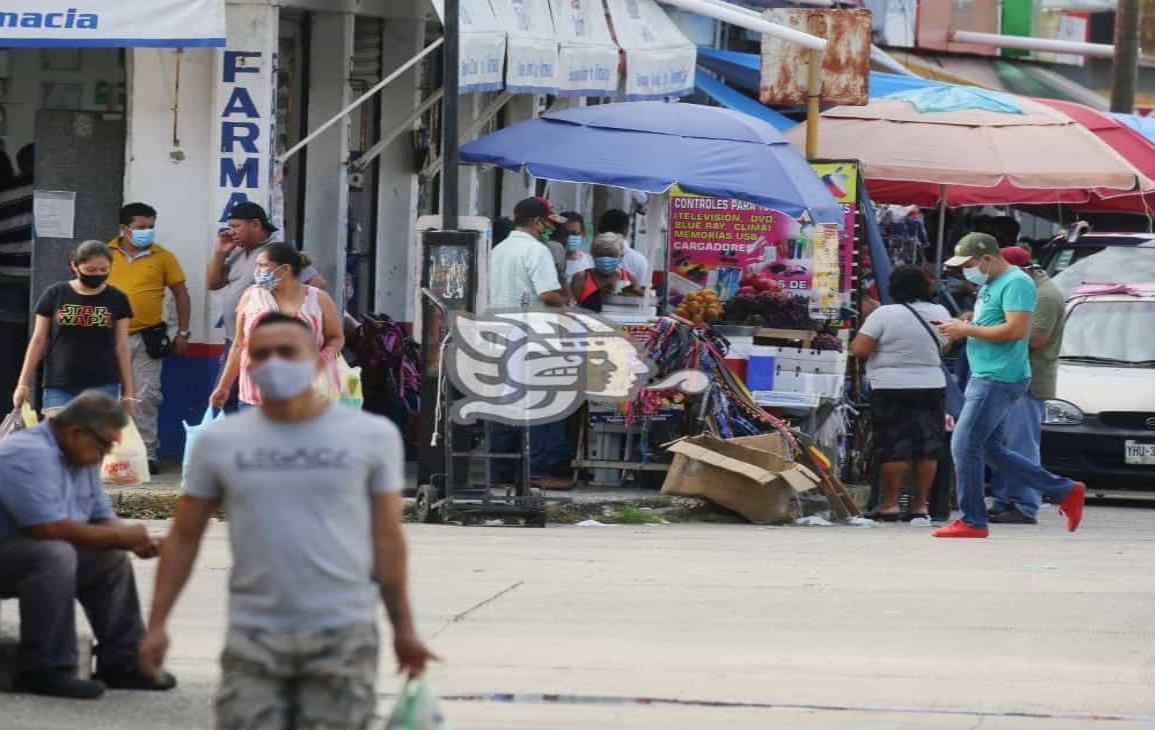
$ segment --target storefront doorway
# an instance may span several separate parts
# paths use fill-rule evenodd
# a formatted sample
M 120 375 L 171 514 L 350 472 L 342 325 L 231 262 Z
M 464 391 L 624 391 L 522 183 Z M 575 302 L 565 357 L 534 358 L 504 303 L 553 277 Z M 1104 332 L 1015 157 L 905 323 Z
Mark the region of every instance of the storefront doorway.
M 66 255 L 52 246 L 34 258 L 33 189 L 47 189 L 39 177 L 47 170 L 58 186 L 66 179 L 86 180 L 92 188 L 119 191 L 123 188 L 124 116 L 127 100 L 124 48 L 0 48 L 0 403 L 10 402 L 12 387 L 19 375 L 31 322 L 31 303 L 45 284 L 67 277 Z M 58 143 L 57 137 L 68 126 L 58 116 L 55 111 L 70 115 L 80 112 L 95 122 L 89 131 L 100 129 L 99 145 L 115 147 L 111 151 L 120 161 L 110 167 L 104 153 L 97 180 L 89 176 L 96 170 L 91 144 L 77 147 Z M 77 207 L 76 232 L 111 237 L 116 231 L 116 209 L 109 210 L 104 217 L 90 218 Z M 76 239 L 54 239 L 66 249 Z M 73 127 L 69 133 L 86 131 Z

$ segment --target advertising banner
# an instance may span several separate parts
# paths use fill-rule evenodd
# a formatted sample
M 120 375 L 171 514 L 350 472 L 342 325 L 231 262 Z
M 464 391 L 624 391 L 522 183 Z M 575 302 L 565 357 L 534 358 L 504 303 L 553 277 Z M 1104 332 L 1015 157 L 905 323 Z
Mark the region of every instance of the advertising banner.
M 0 47 L 224 47 L 226 41 L 225 0 L 150 0 L 144 3 L 131 3 L 120 0 L 90 0 L 79 4 L 74 0 L 0 0 Z
M 853 163 L 812 163 L 812 167 L 841 203 L 846 217 L 842 229 L 793 218 L 787 214 L 738 200 L 693 196 L 675 187 L 670 192 L 668 263 L 668 298 L 671 305 L 677 305 L 685 295 L 708 289 L 716 291 L 718 301 L 725 302 L 737 294 L 773 289 L 810 298 L 813 315 L 834 318 L 849 296 L 853 261 L 858 169 Z

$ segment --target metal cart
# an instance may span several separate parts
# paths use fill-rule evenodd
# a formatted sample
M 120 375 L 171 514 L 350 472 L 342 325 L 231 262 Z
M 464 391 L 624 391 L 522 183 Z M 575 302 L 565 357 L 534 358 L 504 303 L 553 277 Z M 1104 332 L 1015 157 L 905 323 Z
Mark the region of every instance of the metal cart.
M 530 428 L 522 428 L 519 453 L 494 453 L 490 448 L 493 424 L 485 423 L 468 426 L 453 423 L 449 415 L 456 393 L 448 378 L 439 373 L 437 396 L 440 400 L 436 429 L 437 444 L 443 452 L 443 468 L 430 474 L 429 483 L 419 485 L 416 494 L 416 515 L 422 523 L 440 524 L 451 521 L 474 522 L 487 517 L 502 518 L 520 518 L 527 527 L 545 527 L 548 520 L 546 507 L 549 502 L 564 503 L 573 501 L 564 497 L 544 497 L 532 488 L 530 453 Z M 521 460 L 514 484 L 493 484 L 491 477 L 490 463 L 496 460 Z M 422 293 L 439 311 L 448 323 L 449 309 L 439 297 L 424 287 Z M 437 352 L 442 353 L 451 342 L 451 330 L 446 327 Z M 474 466 L 479 464 L 485 469 L 480 483 L 475 481 Z

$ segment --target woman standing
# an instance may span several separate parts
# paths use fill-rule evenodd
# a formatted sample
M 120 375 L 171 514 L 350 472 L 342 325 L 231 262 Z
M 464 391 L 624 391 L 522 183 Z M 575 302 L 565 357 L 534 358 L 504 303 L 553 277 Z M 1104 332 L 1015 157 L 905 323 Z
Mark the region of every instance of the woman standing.
M 874 516 L 887 522 L 901 519 L 898 495 L 909 468 L 913 466 L 915 492 L 907 518 L 928 518 L 928 496 L 937 471 L 938 460 L 945 437 L 945 377 L 940 353 L 946 342 L 935 330 L 933 324 L 948 320 L 951 316 L 945 308 L 931 302 L 932 292 L 930 279 L 920 267 L 908 265 L 896 268 L 890 279 L 889 293 L 895 303 L 879 307 L 867 318 L 851 345 L 852 354 L 866 361 L 876 456 L 881 463 L 881 501 Z
M 617 293 L 640 295 L 641 291 L 633 285 L 628 274 L 622 266 L 622 236 L 614 233 L 603 233 L 596 237 L 591 247 L 593 266 L 588 270 L 580 271 L 572 278 L 571 285 L 572 294 L 579 306 L 594 312 L 601 312 L 604 298 Z
M 70 266 L 76 278 L 52 285 L 44 292 L 37 303 L 34 330 L 27 349 L 21 373 L 13 395 L 13 405 L 18 408 L 28 399 L 32 382 L 41 359 L 46 356 L 43 383 L 43 410 L 46 416 L 60 409 L 86 389 L 98 389 L 114 397 L 120 396 L 128 413 L 132 415 L 135 404 L 128 333 L 132 311 L 127 295 L 106 284 L 111 267 L 112 253 L 101 241 L 86 241 L 78 246 L 71 258 Z
M 566 219 L 564 226 L 560 229 L 565 247 L 565 259 L 564 282 L 569 283 L 577 273 L 594 268 L 593 258 L 581 248 L 585 242 L 586 233 L 584 219 L 578 212 L 570 211 L 561 213 L 562 217 Z
M 239 402 L 251 406 L 260 404 L 260 392 L 248 375 L 249 357 L 247 343 L 248 335 L 265 313 L 276 312 L 298 318 L 310 326 L 325 362 L 329 381 L 326 385 L 340 391 L 340 383 L 336 360 L 344 344 L 342 320 L 333 299 L 321 289 L 300 283 L 297 277 L 302 269 L 301 255 L 290 245 L 280 242 L 267 244 L 257 253 L 253 285 L 246 290 L 238 306 L 236 333 L 224 370 L 210 399 L 212 407 L 223 408 L 232 386 L 240 377 Z

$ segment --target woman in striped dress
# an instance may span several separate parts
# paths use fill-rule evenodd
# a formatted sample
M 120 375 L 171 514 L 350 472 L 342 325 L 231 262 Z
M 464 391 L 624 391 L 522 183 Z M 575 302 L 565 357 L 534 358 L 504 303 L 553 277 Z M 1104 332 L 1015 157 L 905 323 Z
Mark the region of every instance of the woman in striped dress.
M 275 312 L 299 318 L 310 326 L 325 363 L 324 377 L 319 377 L 318 387 L 339 393 L 340 383 L 336 360 L 344 344 L 342 320 L 335 303 L 325 291 L 299 282 L 297 276 L 302 269 L 301 255 L 290 245 L 283 243 L 270 243 L 257 254 L 253 285 L 245 292 L 237 309 L 236 335 L 224 370 L 210 399 L 211 406 L 222 408 L 234 383 L 239 378 L 239 400 L 244 407 L 260 404 L 259 388 L 249 379 L 247 342 L 249 334 L 264 314 Z

